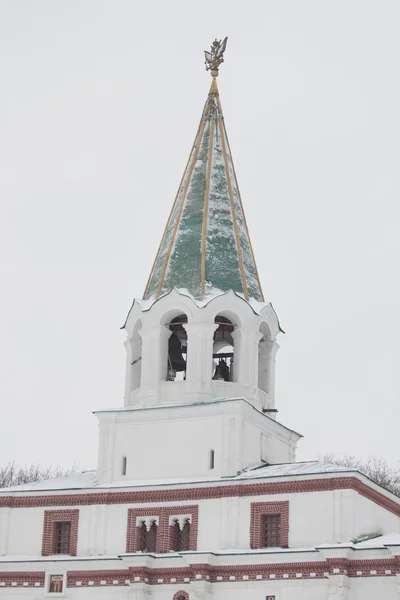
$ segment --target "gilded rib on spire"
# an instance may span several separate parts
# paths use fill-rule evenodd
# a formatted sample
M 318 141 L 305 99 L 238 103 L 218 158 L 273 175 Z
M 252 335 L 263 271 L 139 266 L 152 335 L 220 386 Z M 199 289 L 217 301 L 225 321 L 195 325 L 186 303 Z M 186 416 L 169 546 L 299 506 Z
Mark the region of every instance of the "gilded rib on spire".
M 222 112 L 217 83 L 218 67 L 224 58 L 217 48 L 215 54 L 208 53 L 211 65 L 210 70 L 213 78 L 197 132 L 189 157 L 144 294 L 144 298 L 158 297 L 174 288 L 184 289 L 197 299 L 215 290 L 226 291 L 231 290 L 243 294 L 246 299 L 253 298 L 260 301 L 264 300 L 245 219 Z M 212 48 L 219 44 L 225 49 L 227 39 L 222 42 L 214 42 Z

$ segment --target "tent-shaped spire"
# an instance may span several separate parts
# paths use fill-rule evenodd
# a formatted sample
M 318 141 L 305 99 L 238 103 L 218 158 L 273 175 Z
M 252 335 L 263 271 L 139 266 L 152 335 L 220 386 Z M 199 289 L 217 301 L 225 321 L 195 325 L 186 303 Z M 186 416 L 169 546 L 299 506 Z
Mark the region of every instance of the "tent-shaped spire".
M 161 242 L 144 294 L 144 299 L 158 297 L 174 288 L 185 289 L 195 298 L 201 298 L 217 290 L 224 292 L 230 290 L 243 294 L 246 299 L 264 300 L 244 214 L 230 148 L 224 122 L 216 79 L 222 54 L 218 56 L 206 53 L 215 62 L 208 61 L 213 78 L 192 149 Z

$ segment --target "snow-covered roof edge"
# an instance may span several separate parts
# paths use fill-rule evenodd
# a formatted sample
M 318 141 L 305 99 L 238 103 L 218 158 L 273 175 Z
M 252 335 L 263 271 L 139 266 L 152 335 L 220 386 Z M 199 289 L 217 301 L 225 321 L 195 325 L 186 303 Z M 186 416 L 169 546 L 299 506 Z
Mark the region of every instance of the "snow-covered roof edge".
M 217 298 L 226 295 L 231 292 L 248 305 L 257 316 L 260 316 L 263 309 L 270 307 L 272 310 L 276 318 L 280 332 L 285 333 L 280 324 L 278 316 L 271 302 L 261 302 L 252 298 L 246 299 L 243 294 L 232 290 L 223 291 L 215 288 L 211 290 L 201 298 L 196 298 L 185 288 L 172 288 L 158 297 L 158 298 L 154 295 L 147 299 L 134 299 L 128 313 L 124 323 L 119 329 L 124 329 L 128 320 L 130 314 L 136 302 L 141 308 L 142 312 L 147 312 L 158 302 L 170 294 L 174 291 L 180 295 L 189 298 L 195 303 L 198 308 L 204 308 Z
M 109 413 L 118 412 L 116 413 L 129 412 L 136 412 L 156 410 L 171 409 L 181 408 L 183 405 L 186 408 L 205 406 L 210 407 L 210 402 L 204 401 L 203 402 L 199 401 L 191 404 L 184 404 L 180 403 L 174 404 L 167 404 L 151 406 L 132 406 L 101 409 L 93 411 L 93 414 Z M 212 403 L 214 405 L 224 403 L 243 401 L 250 407 L 264 417 L 270 420 L 274 424 L 296 435 L 300 439 L 305 436 L 279 422 L 278 422 L 269 415 L 260 410 L 244 397 L 235 397 L 229 398 L 215 398 Z
M 250 483 L 256 480 L 271 480 L 279 478 L 306 477 L 341 474 L 346 476 L 354 474 L 365 476 L 355 469 L 316 461 L 307 461 L 298 463 L 282 463 L 274 465 L 261 465 L 247 470 L 237 475 L 229 477 L 181 478 L 165 480 L 136 480 L 99 483 L 96 470 L 83 472 L 33 483 L 1 489 L 0 494 L 31 492 L 41 492 L 83 490 L 111 490 L 134 488 L 198 485 L 206 484 L 237 483 Z
M 239 548 L 215 550 L 198 550 L 182 551 L 178 553 L 173 552 L 156 554 L 152 553 L 120 553 L 115 555 L 97 556 L 71 556 L 61 555 L 57 556 L 21 555 L 10 555 L 0 556 L 0 563 L 34 563 L 57 562 L 75 562 L 122 561 L 125 559 L 136 558 L 141 560 L 143 556 L 149 556 L 153 559 L 161 560 L 165 559 L 178 558 L 182 556 L 189 556 L 209 555 L 218 557 L 267 555 L 276 554 L 282 555 L 293 554 L 323 554 L 327 550 L 349 550 L 354 552 L 355 556 L 349 555 L 347 557 L 350 561 L 354 560 L 358 560 L 357 552 L 369 550 L 373 551 L 385 549 L 388 550 L 392 547 L 400 547 L 400 534 L 392 533 L 369 540 L 370 544 L 347 542 L 336 544 L 323 544 L 315 546 L 292 548 L 273 548 L 247 549 Z M 320 560 L 324 561 L 321 555 Z

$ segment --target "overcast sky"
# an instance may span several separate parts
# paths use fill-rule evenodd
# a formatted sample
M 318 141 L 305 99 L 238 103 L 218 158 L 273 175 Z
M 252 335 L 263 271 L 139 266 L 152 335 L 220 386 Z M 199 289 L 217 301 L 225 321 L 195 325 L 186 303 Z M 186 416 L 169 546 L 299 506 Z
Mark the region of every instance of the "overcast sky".
M 400 4 L 398 0 L 235 0 L 212 2 L 107 0 L 0 0 L 0 243 L 1 259 L 0 364 L 0 463 L 71 465 L 76 460 L 82 468 L 94 468 L 97 454 L 97 425 L 92 410 L 123 405 L 125 357 L 121 327 L 134 296 L 141 297 L 190 149 L 210 83 L 202 58 L 214 37 L 229 36 L 226 57 L 220 71 L 219 88 L 247 219 L 266 299 L 272 301 L 287 335 L 280 335 L 276 387 L 280 421 L 306 436 L 299 444 L 298 460 L 313 459 L 327 452 L 382 456 L 399 466 L 400 370 L 399 196 L 400 132 Z

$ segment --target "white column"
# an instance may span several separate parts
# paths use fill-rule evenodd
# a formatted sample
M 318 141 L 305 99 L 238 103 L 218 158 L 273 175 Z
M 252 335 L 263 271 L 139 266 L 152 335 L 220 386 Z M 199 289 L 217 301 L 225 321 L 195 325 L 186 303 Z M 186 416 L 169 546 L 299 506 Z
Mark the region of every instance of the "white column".
M 168 340 L 172 332 L 162 325 L 158 325 L 147 328 L 142 328 L 139 333 L 142 339 L 141 391 L 145 394 L 155 393 L 158 389 L 160 382 L 166 380 L 167 368 Z
M 201 580 L 192 580 L 190 584 L 189 596 L 191 599 L 193 594 L 195 600 L 211 600 L 214 594 L 212 592 L 212 585 L 209 581 Z M 193 564 L 192 568 L 196 575 L 196 569 Z
M 132 371 L 131 364 L 133 359 L 132 356 L 132 348 L 129 338 L 124 343 L 125 348 L 126 352 L 126 367 L 125 386 L 124 405 L 127 406 L 131 404 L 131 400 L 132 382 L 131 384 L 132 376 Z
M 11 513 L 11 508 L 0 508 L 0 555 L 8 555 L 8 544 L 9 532 Z
M 268 339 L 261 339 L 259 343 L 258 354 L 258 385 L 259 389 L 268 394 L 268 367 L 269 347 L 269 343 Z
M 396 574 L 395 577 L 396 581 L 397 593 L 398 598 L 400 598 L 400 574 Z
M 88 519 L 89 517 L 88 554 L 92 556 L 103 555 L 105 552 L 105 527 L 106 521 L 105 517 L 106 513 L 106 505 L 94 505 L 90 507 Z
M 350 589 L 348 577 L 344 575 L 329 575 L 328 594 L 328 600 L 347 600 L 349 597 L 349 591 Z
M 234 380 L 239 383 L 249 385 L 253 387 L 258 387 L 258 345 L 262 335 L 259 331 L 251 328 L 237 327 L 232 334 L 234 341 Z
M 218 326 L 216 323 L 193 322 L 182 325 L 187 333 L 188 338 L 187 343 L 187 368 L 186 377 L 187 381 L 200 384 L 210 382 L 212 378 L 212 374 L 213 335 Z
M 151 590 L 150 586 L 146 583 L 138 582 L 132 582 L 127 592 L 129 600 L 146 600 L 152 597 Z
M 99 468 L 102 481 L 112 481 L 114 478 L 114 460 L 115 438 L 115 423 L 106 423 L 100 425 L 99 448 Z
M 223 548 L 237 548 L 241 547 L 238 541 L 238 534 L 240 519 L 240 498 L 238 497 L 221 499 L 220 511 L 221 533 L 221 542 Z M 246 545 L 242 546 L 246 548 Z
M 275 366 L 276 354 L 279 348 L 279 346 L 276 341 L 269 341 L 265 342 L 268 346 L 267 371 L 267 383 L 268 403 L 268 408 L 275 408 Z

